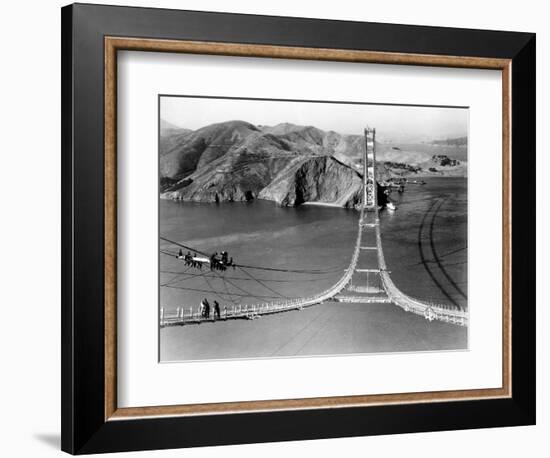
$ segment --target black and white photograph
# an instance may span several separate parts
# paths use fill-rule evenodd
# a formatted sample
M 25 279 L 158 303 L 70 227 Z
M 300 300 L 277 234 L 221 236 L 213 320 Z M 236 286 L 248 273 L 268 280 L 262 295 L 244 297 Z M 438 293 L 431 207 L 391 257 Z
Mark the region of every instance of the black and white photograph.
M 369 353 L 468 350 L 468 180 L 468 107 L 429 106 L 159 95 L 159 294 L 160 362 L 219 359 L 299 357 Z

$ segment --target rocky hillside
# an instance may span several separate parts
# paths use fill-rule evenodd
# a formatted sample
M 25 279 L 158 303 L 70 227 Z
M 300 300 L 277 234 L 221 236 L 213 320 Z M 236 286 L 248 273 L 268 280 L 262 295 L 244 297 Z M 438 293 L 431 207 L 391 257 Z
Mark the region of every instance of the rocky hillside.
M 331 131 L 324 131 L 312 126 L 300 126 L 286 123 L 273 126 L 258 126 L 242 121 L 229 121 L 210 125 L 194 131 L 161 125 L 160 153 L 160 185 L 163 198 L 188 201 L 207 202 L 243 201 L 260 198 L 274 201 L 282 205 L 297 205 L 308 202 L 319 202 L 346 207 L 353 207 L 358 203 L 361 195 L 361 159 L 364 146 L 363 135 L 344 135 Z M 417 175 L 421 173 L 432 174 L 426 166 L 388 160 L 384 158 L 407 157 L 407 153 L 395 148 L 390 151 L 377 144 L 379 151 L 379 180 L 395 176 Z M 429 162 L 430 157 L 422 154 L 421 159 Z M 439 164 L 438 168 L 446 166 Z
M 427 175 L 463 177 L 467 175 L 467 163 L 451 158 L 444 154 L 438 154 L 432 156 L 430 159 L 420 164 L 423 175 Z
M 353 169 L 340 162 L 332 156 L 320 156 L 292 162 L 267 186 L 259 193 L 258 198 L 273 201 L 286 206 L 293 206 L 308 202 L 322 202 L 344 207 L 353 207 L 360 203 L 362 187 L 362 177 Z
M 259 132 L 255 126 L 242 121 L 231 121 L 223 123 L 210 125 L 195 131 L 178 133 L 174 135 L 161 135 L 160 150 L 160 176 L 175 179 L 184 178 L 214 160 L 227 154 L 236 146 L 240 146 L 243 142 Z

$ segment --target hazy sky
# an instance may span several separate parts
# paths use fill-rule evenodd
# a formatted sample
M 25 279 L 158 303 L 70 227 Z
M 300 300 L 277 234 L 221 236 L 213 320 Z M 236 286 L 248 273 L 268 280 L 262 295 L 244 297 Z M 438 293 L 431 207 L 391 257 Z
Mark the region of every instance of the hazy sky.
M 161 101 L 160 114 L 162 119 L 178 126 L 194 130 L 210 124 L 232 120 L 242 120 L 258 125 L 274 125 L 285 122 L 301 125 L 311 125 L 324 130 L 332 130 L 344 134 L 361 134 L 364 127 L 368 125 L 376 128 L 377 136 L 380 140 L 406 141 L 423 140 L 466 136 L 468 131 L 468 108 L 452 108 L 324 103 L 246 100 L 240 99 L 211 99 L 203 98 L 162 96 Z

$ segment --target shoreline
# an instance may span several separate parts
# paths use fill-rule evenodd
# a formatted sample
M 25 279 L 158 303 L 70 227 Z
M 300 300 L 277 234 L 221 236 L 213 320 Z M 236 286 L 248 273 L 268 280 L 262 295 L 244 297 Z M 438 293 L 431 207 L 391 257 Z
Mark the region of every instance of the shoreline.
M 319 202 L 311 201 L 309 202 L 304 202 L 299 205 L 316 206 L 328 207 L 337 208 L 348 208 L 344 206 L 336 203 L 326 202 Z

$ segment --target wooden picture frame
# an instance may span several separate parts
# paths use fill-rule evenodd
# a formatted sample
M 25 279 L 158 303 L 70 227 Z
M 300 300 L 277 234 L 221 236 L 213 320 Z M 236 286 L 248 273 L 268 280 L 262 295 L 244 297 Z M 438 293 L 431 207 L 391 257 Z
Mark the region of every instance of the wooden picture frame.
M 535 424 L 535 204 L 535 34 L 243 15 L 75 4 L 62 9 L 62 281 L 62 449 L 73 454 L 319 438 Z M 116 300 L 116 242 L 117 238 L 116 151 L 116 66 L 118 50 L 124 50 L 412 65 L 493 69 L 502 71 L 503 248 L 503 268 L 502 388 L 490 389 L 297 399 L 121 408 L 117 407 Z M 521 208 L 521 224 L 519 212 L 513 212 L 514 203 Z

